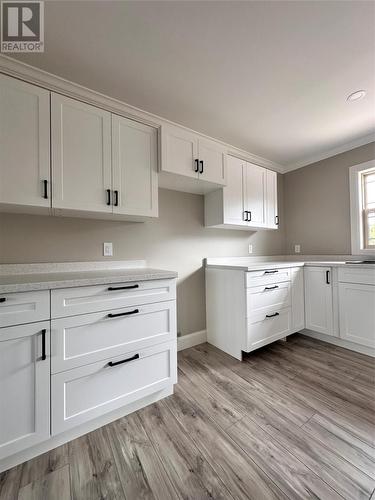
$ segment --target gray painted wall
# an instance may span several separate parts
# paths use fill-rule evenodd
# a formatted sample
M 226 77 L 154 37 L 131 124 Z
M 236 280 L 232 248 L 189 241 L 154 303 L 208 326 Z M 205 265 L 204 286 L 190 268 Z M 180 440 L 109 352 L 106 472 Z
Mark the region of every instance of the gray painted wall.
M 301 244 L 301 254 L 351 254 L 349 176 L 348 170 L 351 166 L 365 162 L 375 158 L 375 142 L 374 142 L 329 158 L 288 173 L 284 175 L 284 214 L 286 222 L 286 254 L 294 253 L 294 244 Z
M 204 228 L 204 200 L 202 196 L 173 191 L 159 190 L 159 218 L 151 222 L 143 223 L 130 223 L 98 220 L 9 214 L 0 214 L 0 263 L 44 262 L 105 260 L 102 256 L 102 243 L 108 241 L 114 244 L 114 260 L 131 259 L 146 259 L 149 265 L 153 267 L 176 270 L 179 274 L 177 297 L 178 311 L 178 329 L 183 334 L 205 329 L 205 286 L 202 259 L 212 256 L 247 256 L 249 243 L 253 243 L 253 252 L 257 255 L 278 255 L 284 253 L 285 237 L 282 211 L 283 207 L 282 193 L 283 187 L 282 177 L 279 175 L 280 229 L 275 231 L 248 232 L 235 230 L 212 229 Z

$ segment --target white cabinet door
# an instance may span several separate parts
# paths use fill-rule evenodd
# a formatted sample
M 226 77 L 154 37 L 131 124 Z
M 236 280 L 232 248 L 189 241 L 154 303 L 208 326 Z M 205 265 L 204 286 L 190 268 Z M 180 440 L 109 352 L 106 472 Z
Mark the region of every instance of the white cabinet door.
M 199 139 L 199 178 L 220 185 L 225 185 L 225 157 L 224 153 L 225 151 L 222 145 L 214 141 L 206 139 Z
M 305 328 L 305 316 L 304 293 L 304 273 L 303 267 L 298 268 L 291 268 L 291 295 L 292 299 L 291 303 L 292 313 L 292 332 L 296 332 Z
M 279 224 L 278 209 L 277 186 L 277 173 L 273 171 L 267 169 L 266 172 L 266 223 L 268 228 L 272 228 L 277 229 Z
M 162 153 L 161 170 L 167 172 L 173 173 L 197 179 L 199 167 L 198 160 L 198 139 L 196 135 L 185 130 L 184 129 L 170 126 L 163 126 L 161 132 L 161 141 Z
M 245 179 L 244 188 L 244 200 L 245 210 L 249 212 L 249 218 L 248 226 L 263 227 L 266 225 L 266 218 L 265 209 L 266 205 L 265 201 L 266 189 L 266 169 L 247 162 L 244 170 L 245 174 L 244 179 Z
M 50 131 L 49 92 L 40 88 L 0 74 L 0 204 L 19 205 L 33 207 L 50 207 Z
M 333 289 L 331 280 L 332 274 L 331 268 L 327 267 L 305 267 L 305 310 L 306 328 L 318 332 L 329 335 L 333 335 Z
M 0 329 L 0 459 L 4 458 L 45 440 L 50 436 L 50 339 L 49 322 L 44 322 Z M 46 354 L 43 360 L 43 350 Z M 43 337 L 45 343 L 43 348 Z
M 230 156 L 228 156 L 226 160 L 227 172 L 227 183 L 223 190 L 223 200 L 224 220 L 224 224 L 229 224 L 247 226 L 247 222 L 245 220 L 244 212 L 243 189 L 243 169 L 246 164 L 243 160 Z
M 94 212 L 112 212 L 112 205 L 108 204 L 107 191 L 111 189 L 111 114 L 103 110 L 57 94 L 52 94 L 51 99 L 52 174 L 53 182 L 53 207 L 59 209 L 67 209 Z
M 116 115 L 112 115 L 112 155 L 114 199 L 112 200 L 114 213 L 138 216 L 158 216 L 158 190 L 157 167 L 157 129 L 148 126 Z
M 340 337 L 346 340 L 370 347 L 375 347 L 375 286 L 371 285 L 348 283 L 339 283 L 339 301 Z

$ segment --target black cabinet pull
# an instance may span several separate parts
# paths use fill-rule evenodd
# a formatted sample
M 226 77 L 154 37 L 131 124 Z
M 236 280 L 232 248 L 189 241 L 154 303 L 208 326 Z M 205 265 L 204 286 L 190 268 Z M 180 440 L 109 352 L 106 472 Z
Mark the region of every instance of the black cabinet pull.
M 197 173 L 199 172 L 199 159 L 195 159 L 194 161 L 195 163 L 195 167 L 194 171 Z
M 279 217 L 277 214 L 275 217 L 275 225 L 279 225 Z
M 42 360 L 46 360 L 46 329 L 44 329 L 40 332 L 42 333 L 42 354 L 41 358 Z
M 328 269 L 326 272 L 326 284 L 330 284 L 330 272 Z
M 111 191 L 110 189 L 106 189 L 107 200 L 106 203 L 108 206 L 111 205 Z
M 139 309 L 135 309 L 133 310 L 128 312 L 118 313 L 112 314 L 114 313 L 110 313 L 106 316 L 109 318 L 113 318 L 130 315 L 135 314 L 139 312 Z
M 270 315 L 266 315 L 266 318 L 270 318 L 274 317 L 279 316 L 279 313 L 277 312 L 275 313 Z
M 119 194 L 118 190 L 114 190 L 114 206 L 116 206 L 117 208 L 119 201 Z
M 251 211 L 246 212 L 248 213 L 248 217 L 247 221 L 251 222 L 250 221 L 252 220 Z
M 247 221 L 247 211 L 244 211 L 243 214 L 243 220 L 246 221 Z
M 200 174 L 203 174 L 204 168 L 204 164 L 203 160 L 201 160 L 199 161 L 201 168 L 199 171 Z
M 44 199 L 48 199 L 48 182 L 47 180 L 43 180 L 43 197 Z
M 268 274 L 273 274 L 278 273 L 278 270 L 267 270 L 263 273 Z
M 277 285 L 276 285 L 269 287 L 265 287 L 265 290 L 273 290 L 279 288 Z
M 6 298 L 5 297 L 1 297 L 0 299 L 0 303 L 4 303 L 6 300 Z
M 131 361 L 138 359 L 140 358 L 139 354 L 135 354 L 135 355 L 129 358 L 116 362 L 113 362 L 111 361 L 107 364 L 111 367 L 125 363 Z
M 108 287 L 107 291 L 115 291 L 119 290 L 134 289 L 139 288 L 139 286 L 138 284 L 134 284 L 134 285 L 123 286 L 117 287 Z

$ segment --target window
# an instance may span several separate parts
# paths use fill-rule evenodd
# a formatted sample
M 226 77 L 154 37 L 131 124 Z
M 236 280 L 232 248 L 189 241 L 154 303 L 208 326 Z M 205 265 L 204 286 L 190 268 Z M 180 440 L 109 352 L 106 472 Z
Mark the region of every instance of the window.
M 365 254 L 375 254 L 375 160 L 363 164 L 354 166 L 350 168 L 350 189 L 352 248 L 352 254 L 356 255 Z

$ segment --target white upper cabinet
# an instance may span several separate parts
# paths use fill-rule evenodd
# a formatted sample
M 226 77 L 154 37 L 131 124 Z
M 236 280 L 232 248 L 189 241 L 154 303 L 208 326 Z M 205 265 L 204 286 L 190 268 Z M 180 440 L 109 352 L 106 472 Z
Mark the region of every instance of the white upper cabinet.
M 268 228 L 273 228 L 277 229 L 279 224 L 278 207 L 277 184 L 277 173 L 273 171 L 267 169 L 266 172 L 266 224 Z
M 199 167 L 198 150 L 198 139 L 196 135 L 181 128 L 170 126 L 162 127 L 161 134 L 162 159 L 161 166 L 162 171 L 176 174 L 187 177 L 198 178 Z
M 47 211 L 51 205 L 50 186 L 50 92 L 40 88 L 0 74 L 0 203 L 7 208 L 25 207 L 32 211 L 36 208 L 40 211 Z
M 244 170 L 244 208 L 247 213 L 248 226 L 257 228 L 266 226 L 266 169 L 250 163 L 246 163 L 246 166 Z
M 207 192 L 219 186 L 225 185 L 226 178 L 225 169 L 225 148 L 221 143 L 205 138 L 179 127 L 167 125 L 162 127 L 161 132 L 161 173 L 176 174 L 173 180 L 170 176 L 164 179 L 162 175 L 162 188 L 163 187 L 191 192 Z M 167 181 L 167 184 L 163 183 L 163 181 Z M 186 178 L 194 180 L 193 182 Z
M 111 177 L 111 113 L 90 105 L 56 94 L 52 94 L 51 107 L 52 170 L 53 190 L 53 207 L 57 209 L 77 210 L 91 212 L 112 212 L 112 207 L 109 201 L 109 194 L 112 182 Z
M 222 145 L 212 140 L 200 138 L 198 142 L 199 158 L 199 178 L 203 180 L 221 185 L 225 185 L 225 157 L 223 147 Z
M 306 328 L 314 331 L 328 335 L 334 335 L 333 324 L 333 297 L 332 274 L 332 269 L 328 267 L 307 267 L 304 269 L 305 273 L 305 314 Z
M 274 172 L 229 155 L 226 158 L 226 187 L 206 194 L 205 199 L 205 226 L 247 230 L 262 229 L 274 229 L 278 227 L 277 208 L 277 174 Z
M 113 213 L 137 216 L 158 216 L 158 191 L 157 168 L 157 129 L 148 126 L 116 115 L 112 115 L 112 154 L 113 176 Z

